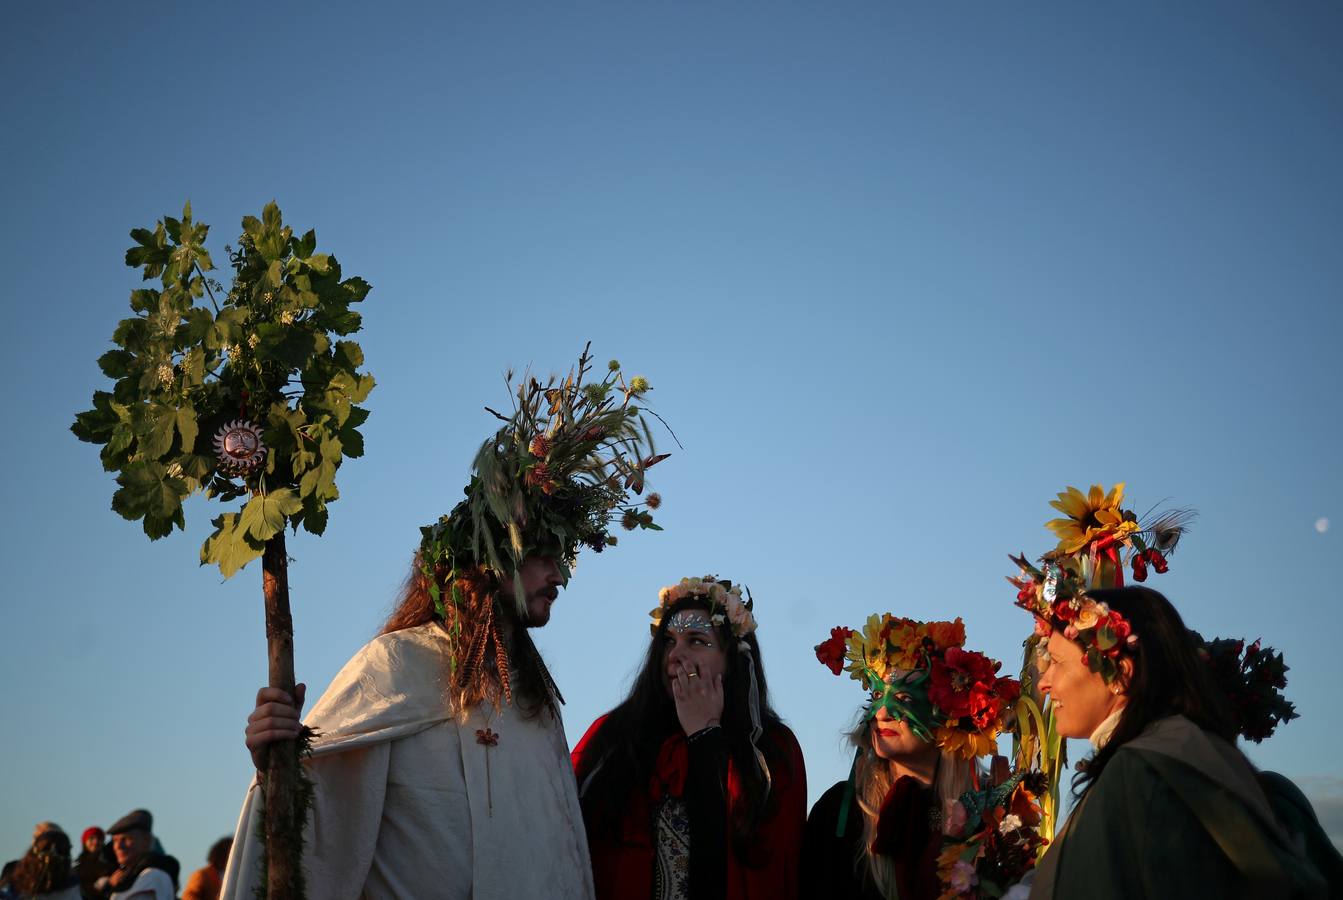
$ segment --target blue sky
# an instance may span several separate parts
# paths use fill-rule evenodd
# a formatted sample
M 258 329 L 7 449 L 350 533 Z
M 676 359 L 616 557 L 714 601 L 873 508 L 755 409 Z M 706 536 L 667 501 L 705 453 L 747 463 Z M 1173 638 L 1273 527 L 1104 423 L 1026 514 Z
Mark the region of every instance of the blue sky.
M 423 525 L 457 501 L 473 449 L 493 426 L 482 405 L 504 402 L 503 369 L 564 370 L 586 342 L 653 382 L 652 400 L 685 446 L 655 471 L 666 532 L 633 536 L 613 552 L 583 559 L 539 641 L 566 695 L 569 740 L 619 699 L 642 652 L 658 586 L 710 571 L 752 586 L 774 701 L 803 742 L 813 798 L 848 771 L 839 739 L 862 695 L 811 657 L 830 627 L 886 610 L 921 618 L 965 616 L 971 644 L 1014 665 L 1030 622 L 1012 607 L 1007 552 L 1047 550 L 1048 500 L 1066 485 L 1124 481 L 1138 510 L 1167 499 L 1201 515 L 1158 587 L 1205 633 L 1263 638 L 1286 653 L 1300 718 L 1249 755 L 1307 785 L 1334 833 L 1343 835 L 1336 658 L 1343 481 L 1339 470 L 1343 189 L 1343 13 L 1328 3 L 1214 3 L 1086 8 L 1075 4 L 800 4 L 332 5 L 305 12 L 251 4 L 124 9 L 93 3 L 29 5 L 12 13 L 0 38 L 2 198 L 0 375 L 9 386 L 4 464 L 2 716 L 7 728 L 0 858 L 21 855 L 34 822 L 51 818 L 73 832 L 147 806 L 168 849 L 195 868 L 212 839 L 232 831 L 249 770 L 240 732 L 266 667 L 258 566 L 225 583 L 195 561 L 215 508 L 191 503 L 187 531 L 152 544 L 108 508 L 114 483 L 67 426 L 105 381 L 95 366 L 139 276 L 121 264 L 128 231 L 192 203 L 219 261 L 241 218 L 276 198 L 289 221 L 373 284 L 361 339 L 375 377 L 365 458 L 346 465 L 326 537 L 290 539 L 298 672 L 318 688 L 379 628 Z

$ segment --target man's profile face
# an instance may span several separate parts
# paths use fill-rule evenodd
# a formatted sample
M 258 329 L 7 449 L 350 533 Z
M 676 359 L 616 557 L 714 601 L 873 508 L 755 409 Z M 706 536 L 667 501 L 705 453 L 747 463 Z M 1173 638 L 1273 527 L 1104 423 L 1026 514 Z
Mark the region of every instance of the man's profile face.
M 547 556 L 528 556 L 519 570 L 526 599 L 526 627 L 542 627 L 549 622 L 551 606 L 557 598 L 559 588 L 564 582 L 557 559 Z M 500 593 L 505 598 L 512 599 L 514 595 L 511 579 L 501 579 Z
M 141 829 L 134 829 L 112 836 L 112 842 L 113 848 L 118 864 L 123 866 L 150 851 L 153 845 L 152 835 L 149 831 Z

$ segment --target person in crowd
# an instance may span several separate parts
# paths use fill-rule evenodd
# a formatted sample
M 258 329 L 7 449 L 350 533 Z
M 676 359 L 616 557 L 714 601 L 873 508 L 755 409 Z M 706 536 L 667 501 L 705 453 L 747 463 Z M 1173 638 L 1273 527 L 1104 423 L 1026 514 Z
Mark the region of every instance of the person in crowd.
M 1066 738 L 1087 738 L 1095 751 L 1073 783 L 1078 803 L 1037 869 L 1030 898 L 1129 898 L 1195 896 L 1226 898 L 1331 896 L 1327 879 L 1343 876 L 1337 850 L 1325 854 L 1325 872 L 1281 822 L 1258 774 L 1235 744 L 1237 720 L 1190 631 L 1164 595 L 1143 586 L 1080 591 L 1067 584 L 1066 575 L 1056 582 L 1055 600 L 1033 607 L 1047 636 L 1039 652 L 1040 688 L 1049 698 L 1058 732 Z M 1123 638 L 1112 643 L 1101 627 Z
M 729 582 L 707 577 L 686 579 L 663 590 L 653 615 L 652 640 L 628 698 L 591 725 L 573 753 L 598 900 L 777 900 L 797 897 L 797 862 L 806 807 L 805 768 L 798 742 L 770 707 L 751 600 Z
M 1140 516 L 1123 506 L 1125 484 L 1066 489 L 1050 504 L 1063 515 L 1045 524 L 1059 540 L 1037 566 L 1018 556 L 1017 605 L 1035 616 L 1035 633 L 1026 643 L 1036 658 L 1033 677 L 1058 735 L 1089 741 L 1094 751 L 1072 782 L 1077 803 L 1028 882 L 1007 895 L 1037 898 L 1252 897 L 1323 897 L 1343 882 L 1343 860 L 1325 837 L 1306 800 L 1290 782 L 1275 773 L 1258 773 L 1235 744 L 1238 735 L 1260 742 L 1296 713 L 1281 695 L 1286 669 L 1281 656 L 1230 639 L 1203 643 L 1163 595 L 1146 587 L 1124 587 L 1126 572 L 1138 583 L 1165 571 L 1194 514 L 1182 509 Z
M 305 770 L 316 792 L 304 843 L 309 896 L 332 900 L 364 896 L 457 898 L 506 896 L 589 899 L 593 890 L 587 843 L 558 705 L 564 702 L 528 632 L 546 624 L 580 546 L 600 550 L 617 542 L 607 531 L 615 517 L 627 528 L 655 527 L 643 501 L 644 471 L 663 457 L 653 455 L 638 399 L 649 388 L 643 377 L 625 381 L 614 361 L 600 379 L 589 380 L 590 357 L 585 349 L 576 373 L 546 385 L 526 377 L 513 396 L 514 415 L 478 450 L 464 500 L 436 523 L 426 527 L 402 597 L 380 635 L 345 666 L 309 716 L 306 724 L 318 732 Z M 262 878 L 255 785 L 239 823 L 222 890 L 224 898 L 249 900 Z M 246 743 L 259 770 L 271 741 L 299 737 L 298 698 L 263 688 L 247 726 Z
M 207 865 L 193 872 L 187 881 L 180 900 L 218 900 L 222 884 L 222 878 L 229 856 L 233 841 L 232 837 L 224 837 L 214 843 L 209 850 L 207 856 Z
M 12 879 L 15 896 L 24 900 L 79 900 L 80 894 L 78 878 L 72 872 L 71 852 L 72 848 L 69 837 L 57 827 L 50 827 L 45 830 L 40 830 L 27 853 L 19 862 Z
M 176 897 L 180 864 L 176 859 L 163 853 L 153 833 L 153 817 L 147 810 L 137 809 L 118 820 L 108 829 L 118 867 L 95 886 L 114 900 L 172 900 Z
M 844 668 L 870 695 L 847 739 L 856 750 L 850 777 L 829 788 L 815 804 L 808 819 L 802 858 L 802 895 L 808 899 L 839 896 L 877 900 L 934 900 L 945 891 L 938 865 L 948 818 L 960 796 L 978 785 L 977 757 L 992 753 L 1020 688 L 1014 679 L 996 676 L 1000 664 L 979 653 L 964 650 L 965 630 L 961 620 L 923 622 L 889 615 L 871 616 L 862 632 L 839 626 L 816 650 L 817 658 L 838 676 Z
M 98 892 L 95 886 L 99 879 L 111 873 L 117 867 L 112 849 L 106 842 L 105 833 L 101 828 L 93 826 L 86 829 L 81 838 L 81 851 L 76 861 L 76 870 L 80 881 L 81 897 L 85 900 L 100 900 L 102 894 Z

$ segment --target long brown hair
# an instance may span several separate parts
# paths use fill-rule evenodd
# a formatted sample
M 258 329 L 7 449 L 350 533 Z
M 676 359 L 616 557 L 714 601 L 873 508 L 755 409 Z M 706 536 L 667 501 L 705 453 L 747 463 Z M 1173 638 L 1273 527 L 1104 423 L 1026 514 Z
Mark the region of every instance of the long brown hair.
M 1086 595 L 1124 616 L 1139 639 L 1127 654 L 1132 660 L 1132 675 L 1125 685 L 1127 700 L 1118 723 L 1104 747 L 1096 752 L 1073 780 L 1073 795 L 1080 796 L 1092 786 L 1115 753 L 1126 743 L 1139 736 L 1153 721 L 1178 714 L 1234 746 L 1237 728 L 1226 698 L 1218 689 L 1207 664 L 1198 655 L 1198 645 L 1175 608 L 1163 594 L 1143 586 L 1090 590 Z
M 446 572 L 425 573 L 417 553 L 392 612 L 379 633 L 384 635 L 437 622 L 449 638 L 451 649 L 446 662 L 448 668 L 449 700 L 460 718 L 476 705 L 489 700 L 497 708 L 503 703 L 515 704 L 526 718 L 534 718 L 545 708 L 555 712 L 554 699 L 559 695 L 524 624 L 519 621 L 513 603 L 500 603 L 498 579 L 492 571 L 482 565 L 458 574 L 455 585 L 460 602 L 452 601 L 452 585 L 446 584 Z M 444 614 L 439 616 L 431 587 L 437 581 Z
M 51 892 L 65 887 L 71 882 L 71 842 L 67 835 L 59 831 L 47 831 L 37 836 L 28 852 L 19 863 L 14 876 L 14 884 L 24 895 L 35 895 Z

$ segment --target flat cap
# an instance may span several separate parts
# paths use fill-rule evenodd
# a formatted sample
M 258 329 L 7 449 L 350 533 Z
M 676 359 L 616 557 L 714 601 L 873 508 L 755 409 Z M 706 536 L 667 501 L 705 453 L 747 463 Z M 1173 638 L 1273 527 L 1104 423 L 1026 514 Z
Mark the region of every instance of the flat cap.
M 147 810 L 137 809 L 118 820 L 107 829 L 107 835 L 112 836 L 139 829 L 152 833 L 152 816 Z

